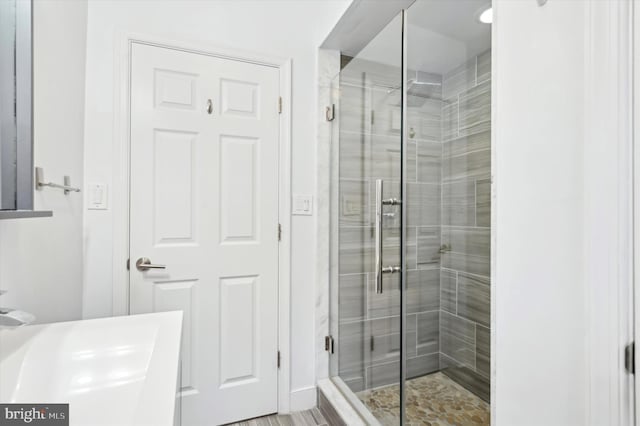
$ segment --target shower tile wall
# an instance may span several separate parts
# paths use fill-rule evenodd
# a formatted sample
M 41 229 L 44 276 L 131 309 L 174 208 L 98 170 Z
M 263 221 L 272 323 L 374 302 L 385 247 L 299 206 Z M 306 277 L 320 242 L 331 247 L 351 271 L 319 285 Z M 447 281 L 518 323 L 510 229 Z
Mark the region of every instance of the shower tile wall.
M 339 208 L 339 306 L 340 330 L 338 344 L 339 376 L 355 391 L 399 382 L 400 316 L 400 296 L 398 275 L 384 276 L 384 294 L 375 294 L 374 278 L 373 249 L 375 210 L 375 179 L 385 179 L 384 198 L 400 197 L 400 90 L 393 90 L 399 86 L 401 77 L 399 69 L 354 58 L 341 73 L 341 92 L 339 110 L 340 127 Z M 439 370 L 440 267 L 439 250 L 441 243 L 441 165 L 442 153 L 441 130 L 441 76 L 429 75 L 435 85 L 429 98 L 409 99 L 408 120 L 412 128 L 412 138 L 408 142 L 408 183 L 409 199 L 407 259 L 407 338 L 409 342 L 407 363 L 409 378 Z M 385 265 L 399 264 L 400 255 L 400 232 L 399 209 L 388 205 L 384 212 L 396 215 L 383 220 L 383 261 Z
M 440 367 L 453 378 L 488 401 L 490 365 L 489 357 L 490 295 L 490 186 L 491 161 L 491 51 L 486 51 L 443 76 L 443 120 L 442 197 L 442 243 L 446 250 L 442 257 L 441 274 L 440 350 L 441 354 Z

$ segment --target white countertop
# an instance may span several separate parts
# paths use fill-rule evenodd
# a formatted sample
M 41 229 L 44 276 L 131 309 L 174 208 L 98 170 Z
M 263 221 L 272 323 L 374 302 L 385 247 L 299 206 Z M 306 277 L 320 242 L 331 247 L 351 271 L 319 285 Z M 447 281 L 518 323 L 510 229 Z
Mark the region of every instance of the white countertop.
M 173 425 L 176 405 L 182 319 L 182 312 L 167 312 L 30 326 L 0 330 L 0 402 L 49 403 L 69 403 L 70 424 L 81 426 L 104 425 L 131 426 L 151 425 L 156 426 Z

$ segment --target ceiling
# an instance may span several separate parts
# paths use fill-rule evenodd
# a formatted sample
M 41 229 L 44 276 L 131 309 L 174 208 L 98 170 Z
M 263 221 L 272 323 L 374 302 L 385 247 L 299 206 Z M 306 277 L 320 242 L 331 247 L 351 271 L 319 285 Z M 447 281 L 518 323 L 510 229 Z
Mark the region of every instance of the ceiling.
M 408 20 L 409 24 L 438 33 L 443 36 L 459 41 L 468 45 L 482 44 L 486 50 L 490 45 L 491 25 L 480 23 L 477 18 L 482 10 L 486 9 L 491 4 L 491 0 L 417 0 L 408 10 Z

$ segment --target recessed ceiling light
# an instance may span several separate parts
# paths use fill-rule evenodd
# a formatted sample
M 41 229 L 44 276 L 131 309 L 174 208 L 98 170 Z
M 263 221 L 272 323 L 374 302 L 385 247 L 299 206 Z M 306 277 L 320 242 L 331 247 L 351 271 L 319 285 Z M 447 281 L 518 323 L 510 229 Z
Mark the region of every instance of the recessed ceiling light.
M 492 6 L 490 6 L 485 9 L 481 11 L 478 17 L 478 20 L 482 23 L 487 24 L 491 24 L 493 20 Z

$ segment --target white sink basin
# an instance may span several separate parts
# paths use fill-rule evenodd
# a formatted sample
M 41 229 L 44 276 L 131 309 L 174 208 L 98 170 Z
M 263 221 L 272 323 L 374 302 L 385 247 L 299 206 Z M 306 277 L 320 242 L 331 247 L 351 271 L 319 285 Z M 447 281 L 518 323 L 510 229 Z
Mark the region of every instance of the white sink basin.
M 182 317 L 181 311 L 29 326 L 13 329 L 0 330 L 0 403 L 69 403 L 70 425 L 151 425 L 158 426 L 174 424 L 178 376 Z

